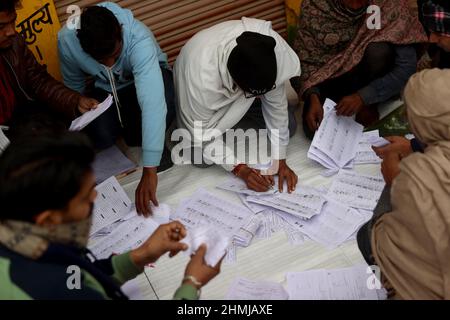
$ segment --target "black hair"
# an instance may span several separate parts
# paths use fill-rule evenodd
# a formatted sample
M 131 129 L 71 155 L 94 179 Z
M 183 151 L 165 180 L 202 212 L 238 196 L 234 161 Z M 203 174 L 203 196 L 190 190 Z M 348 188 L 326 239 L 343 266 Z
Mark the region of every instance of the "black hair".
M 77 32 L 77 36 L 84 51 L 93 57 L 94 59 L 99 60 L 110 56 L 114 51 L 118 41 L 122 41 L 122 28 L 114 14 L 105 7 L 97 6 L 86 7 L 81 15 L 80 20 L 80 28 Z
M 95 154 L 87 137 L 80 133 L 66 132 L 60 135 L 23 136 L 12 142 L 0 157 L 0 220 L 12 219 L 31 222 L 36 215 L 47 210 L 62 210 L 66 208 L 70 201 L 78 194 L 86 176 L 91 171 L 91 167 Z
M 10 128 L 7 135 L 11 141 L 24 136 L 30 136 L 51 135 L 59 135 L 65 132 L 70 124 L 71 123 L 60 117 L 62 116 L 48 106 L 38 103 L 29 103 L 18 105 L 15 109 L 12 118 L 8 124 Z
M 20 1 L 21 0 L 1 0 L 0 3 L 0 12 L 14 12 L 17 6 L 19 5 Z

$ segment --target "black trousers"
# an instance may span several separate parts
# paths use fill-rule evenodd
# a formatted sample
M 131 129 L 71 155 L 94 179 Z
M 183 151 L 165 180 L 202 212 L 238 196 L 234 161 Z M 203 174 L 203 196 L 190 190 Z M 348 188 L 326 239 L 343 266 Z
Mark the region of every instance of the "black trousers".
M 350 71 L 336 78 L 327 80 L 318 85 L 321 94 L 322 105 L 327 97 L 337 102 L 344 97 L 353 94 L 367 85 L 391 71 L 395 64 L 395 51 L 392 45 L 388 43 L 371 43 L 367 48 L 361 62 Z M 304 103 L 303 116 L 303 129 L 307 138 L 312 139 L 316 133 L 310 130 L 306 122 L 306 116 L 310 109 L 310 102 L 308 97 Z
M 121 116 L 123 127 L 121 125 L 115 104 L 91 123 L 82 131 L 89 136 L 96 150 L 102 150 L 110 147 L 115 144 L 119 137 L 123 137 L 128 146 L 142 146 L 142 121 L 141 110 L 136 93 L 136 89 L 134 83 L 118 91 L 118 97 L 122 105 Z M 172 71 L 161 68 L 164 82 L 166 103 L 167 107 L 166 124 L 167 129 L 175 118 L 175 96 Z M 99 101 L 103 101 L 110 93 L 96 87 L 89 95 Z

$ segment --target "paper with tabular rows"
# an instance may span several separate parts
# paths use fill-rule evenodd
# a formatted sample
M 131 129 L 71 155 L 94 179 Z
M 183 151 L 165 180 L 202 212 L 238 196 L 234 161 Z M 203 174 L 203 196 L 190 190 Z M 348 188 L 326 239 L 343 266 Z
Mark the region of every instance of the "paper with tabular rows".
M 369 279 L 375 275 L 369 270 L 367 265 L 358 265 L 349 268 L 328 270 L 323 269 L 294 273 L 287 273 L 286 277 L 287 281 L 287 291 L 291 300 L 379 300 L 383 298 L 383 289 L 377 290 L 377 287 L 371 287 L 367 284 Z
M 367 210 L 373 210 L 376 206 L 383 190 L 385 182 L 382 176 L 373 176 L 363 175 L 356 172 L 341 170 L 333 182 L 328 192 L 327 197 L 355 208 L 359 208 Z
M 351 117 L 337 116 L 334 110 L 325 113 L 324 117 L 314 137 L 307 155 L 311 159 L 319 163 L 328 169 L 335 169 L 348 167 L 356 155 L 357 147 L 362 137 L 363 131 L 363 126 L 359 124 Z M 336 104 L 327 98 L 325 105 L 334 105 Z
M 315 215 L 319 214 L 325 202 L 325 199 L 319 191 L 313 188 L 304 186 L 298 186 L 294 192 L 290 193 L 285 192 L 281 193 L 278 192 L 273 195 L 265 196 L 248 196 L 245 200 L 249 202 L 255 203 L 277 209 L 305 219 L 309 219 Z
M 216 229 L 226 236 L 233 237 L 239 230 L 244 225 L 249 222 L 254 213 L 246 207 L 242 205 L 237 205 L 226 200 L 220 198 L 200 188 L 197 192 L 188 199 L 181 202 L 175 213 L 171 216 L 171 220 L 178 220 L 184 224 L 189 229 L 194 229 L 203 226 Z

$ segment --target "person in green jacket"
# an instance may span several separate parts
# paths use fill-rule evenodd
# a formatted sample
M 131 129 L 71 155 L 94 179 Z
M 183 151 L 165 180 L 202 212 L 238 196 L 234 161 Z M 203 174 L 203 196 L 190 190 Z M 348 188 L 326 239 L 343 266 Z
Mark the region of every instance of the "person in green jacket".
M 97 260 L 86 247 L 92 221 L 91 216 L 96 195 L 95 180 L 91 167 L 94 156 L 94 152 L 86 137 L 79 133 L 65 133 L 56 136 L 47 134 L 35 136 L 31 139 L 25 135 L 11 143 L 0 157 L 0 202 L 2 206 L 0 213 L 0 299 L 127 299 L 119 286 L 143 272 L 145 265 L 155 262 L 168 251 L 172 257 L 188 247 L 179 241 L 186 236 L 186 230 L 180 222 L 176 221 L 162 225 L 139 247 L 127 253 L 112 256 L 104 260 Z M 183 282 L 175 294 L 174 299 L 199 299 L 199 290 L 220 272 L 220 263 L 214 268 L 208 267 L 203 259 L 207 248 L 203 245 L 191 258 L 187 266 Z

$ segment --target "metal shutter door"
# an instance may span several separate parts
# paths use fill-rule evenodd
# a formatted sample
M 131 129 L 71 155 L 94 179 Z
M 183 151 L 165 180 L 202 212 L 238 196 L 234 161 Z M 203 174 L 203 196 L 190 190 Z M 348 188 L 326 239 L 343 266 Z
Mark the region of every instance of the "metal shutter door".
M 174 61 L 181 48 L 187 40 L 199 31 L 215 24 L 228 20 L 239 19 L 244 16 L 257 18 L 272 21 L 273 28 L 284 37 L 286 37 L 286 20 L 284 0 L 116 0 L 112 0 L 121 6 L 132 10 L 136 18 L 150 27 L 163 50 L 168 54 L 170 64 Z M 62 26 L 68 17 L 66 11 L 68 6 L 74 4 L 83 7 L 102 2 L 94 0 L 54 0 Z

